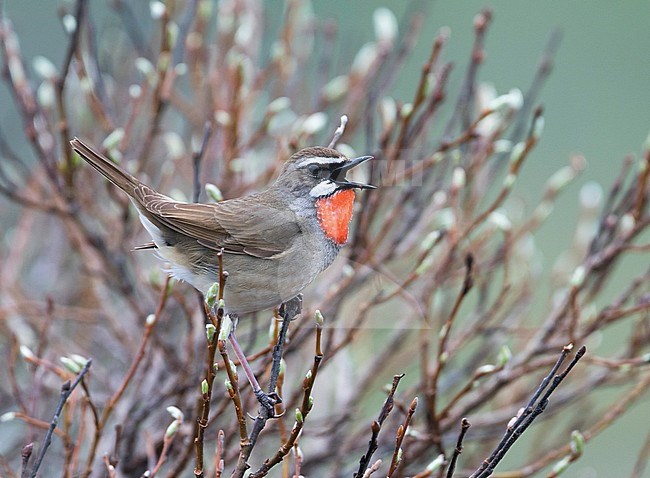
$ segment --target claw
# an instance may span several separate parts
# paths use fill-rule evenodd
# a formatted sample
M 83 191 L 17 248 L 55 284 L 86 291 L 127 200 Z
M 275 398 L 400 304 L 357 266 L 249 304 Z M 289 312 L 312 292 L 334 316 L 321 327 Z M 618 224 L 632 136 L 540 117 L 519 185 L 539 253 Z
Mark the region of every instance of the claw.
M 268 416 L 269 419 L 273 418 L 277 418 L 281 417 L 284 412 L 279 415 L 275 413 L 275 405 L 282 403 L 282 399 L 278 394 L 274 392 L 269 394 L 265 393 L 261 390 L 254 392 L 257 399 L 263 408 L 267 410 Z

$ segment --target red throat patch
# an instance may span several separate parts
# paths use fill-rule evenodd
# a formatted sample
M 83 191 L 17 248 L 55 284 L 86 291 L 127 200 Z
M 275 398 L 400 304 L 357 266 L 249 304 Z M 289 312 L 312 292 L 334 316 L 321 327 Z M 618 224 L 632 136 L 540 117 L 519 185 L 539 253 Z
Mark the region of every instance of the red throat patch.
M 326 236 L 338 245 L 343 245 L 347 241 L 349 224 L 351 219 L 355 194 L 353 190 L 347 189 L 348 190 L 339 191 L 328 197 L 316 200 L 317 215 L 319 223 Z

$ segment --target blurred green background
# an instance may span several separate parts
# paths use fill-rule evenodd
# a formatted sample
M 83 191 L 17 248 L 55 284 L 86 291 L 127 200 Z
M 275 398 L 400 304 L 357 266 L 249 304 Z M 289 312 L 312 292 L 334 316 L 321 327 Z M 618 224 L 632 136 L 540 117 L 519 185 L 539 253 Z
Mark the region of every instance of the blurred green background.
M 494 84 L 500 94 L 516 87 L 527 89 L 551 29 L 559 26 L 563 34 L 554 69 L 542 93 L 541 101 L 545 108 L 546 128 L 541 142 L 525 165 L 518 193 L 529 206 L 541 193 L 543 182 L 575 153 L 585 155 L 588 167 L 580 179 L 559 201 L 558 207 L 538 236 L 546 260 L 545 267 L 549 268 L 570 240 L 577 215 L 577 196 L 580 185 L 588 181 L 597 181 L 607 188 L 618 170 L 622 158 L 629 153 L 639 154 L 650 129 L 650 0 L 605 1 L 515 0 L 486 2 L 477 0 L 422 2 L 427 11 L 419 41 L 394 95 L 404 101 L 410 100 L 422 63 L 428 55 L 435 34 L 444 26 L 450 27 L 451 35 L 444 57 L 455 62 L 448 99 L 454 98 L 453 90 L 460 86 L 473 40 L 472 19 L 484 6 L 491 6 L 494 12 L 493 23 L 487 35 L 486 48 L 487 56 L 478 78 Z M 650 424 L 650 399 L 639 403 L 628 416 L 590 443 L 583 458 L 568 470 L 567 475 L 583 478 L 628 476 Z M 44 55 L 61 65 L 66 47 L 66 38 L 56 13 L 61 3 L 54 0 L 6 0 L 3 9 L 13 22 L 27 62 L 37 55 Z M 373 38 L 372 11 L 380 6 L 389 7 L 401 20 L 414 6 L 405 0 L 381 1 L 359 0 L 314 1 L 313 8 L 319 18 L 336 20 L 339 26 L 338 56 L 348 59 L 360 45 Z M 16 138 L 16 150 L 29 153 L 23 138 L 21 124 L 6 88 L 0 87 L 0 123 L 7 138 Z M 282 1 L 268 1 L 269 26 L 276 24 L 282 11 Z M 101 26 L 101 15 L 107 8 L 104 0 L 90 0 L 94 20 Z M 0 209 L 5 223 L 12 215 L 12 206 L 0 198 Z M 346 55 L 345 44 L 353 45 Z

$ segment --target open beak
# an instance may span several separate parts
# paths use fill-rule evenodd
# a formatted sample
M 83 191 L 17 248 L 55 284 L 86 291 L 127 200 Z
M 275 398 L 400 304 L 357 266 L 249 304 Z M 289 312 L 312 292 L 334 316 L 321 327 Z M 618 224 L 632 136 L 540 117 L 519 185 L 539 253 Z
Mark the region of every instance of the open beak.
M 350 181 L 345 178 L 347 171 L 369 160 L 373 159 L 373 156 L 362 156 L 350 160 L 341 166 L 336 168 L 331 171 L 331 179 L 338 185 L 346 188 L 367 189 L 376 189 L 376 186 L 367 184 Z

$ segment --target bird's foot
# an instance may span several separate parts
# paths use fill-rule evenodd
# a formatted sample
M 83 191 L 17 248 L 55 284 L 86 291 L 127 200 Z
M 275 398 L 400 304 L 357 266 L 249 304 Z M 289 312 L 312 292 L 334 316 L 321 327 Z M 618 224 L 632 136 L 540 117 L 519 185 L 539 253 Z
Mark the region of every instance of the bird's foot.
M 282 398 L 275 392 L 267 394 L 260 389 L 255 392 L 256 398 L 261 405 L 267 412 L 269 418 L 277 418 L 282 415 L 277 415 L 275 411 L 275 406 L 282 403 Z

